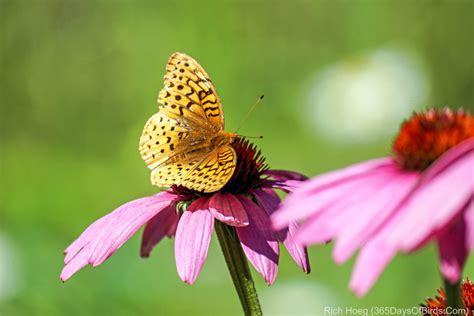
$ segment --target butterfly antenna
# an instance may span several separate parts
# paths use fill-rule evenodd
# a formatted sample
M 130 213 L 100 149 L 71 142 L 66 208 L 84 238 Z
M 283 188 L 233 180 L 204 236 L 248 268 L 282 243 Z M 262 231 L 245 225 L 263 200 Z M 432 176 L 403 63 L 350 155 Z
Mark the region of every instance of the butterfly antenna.
M 263 139 L 263 136 L 247 136 L 238 134 L 240 135 L 238 136 L 241 136 L 245 138 L 254 138 Z
M 261 101 L 264 97 L 264 95 L 261 95 L 257 101 L 255 103 L 250 109 L 242 120 L 239 126 L 235 132 L 236 133 L 238 133 L 239 129 L 242 127 L 243 123 L 247 120 L 250 115 L 255 109 L 256 107 Z M 260 137 L 258 138 L 263 138 L 261 137 Z

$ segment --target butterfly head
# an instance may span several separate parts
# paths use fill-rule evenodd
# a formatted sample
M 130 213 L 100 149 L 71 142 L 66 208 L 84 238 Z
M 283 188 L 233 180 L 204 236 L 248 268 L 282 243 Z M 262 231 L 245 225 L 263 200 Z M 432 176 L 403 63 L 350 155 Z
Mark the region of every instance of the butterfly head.
M 236 133 L 220 132 L 211 139 L 211 142 L 214 147 L 221 147 L 234 144 L 239 137 L 239 134 Z

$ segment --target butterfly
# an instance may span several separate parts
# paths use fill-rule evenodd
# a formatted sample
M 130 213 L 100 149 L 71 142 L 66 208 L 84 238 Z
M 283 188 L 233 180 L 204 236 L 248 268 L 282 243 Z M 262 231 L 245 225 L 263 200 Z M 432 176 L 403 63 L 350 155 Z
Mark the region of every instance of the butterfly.
M 168 61 L 164 78 L 164 87 L 160 92 L 158 98 L 159 112 L 155 114 L 147 121 L 140 139 L 139 148 L 141 156 L 151 171 L 151 184 L 163 187 L 169 187 L 173 185 L 179 185 L 201 192 L 215 192 L 222 188 L 231 178 L 236 168 L 237 156 L 232 144 L 237 138 L 239 134 L 224 132 L 224 116 L 221 102 L 214 86 L 208 75 L 201 65 L 188 55 L 178 52 L 171 55 Z

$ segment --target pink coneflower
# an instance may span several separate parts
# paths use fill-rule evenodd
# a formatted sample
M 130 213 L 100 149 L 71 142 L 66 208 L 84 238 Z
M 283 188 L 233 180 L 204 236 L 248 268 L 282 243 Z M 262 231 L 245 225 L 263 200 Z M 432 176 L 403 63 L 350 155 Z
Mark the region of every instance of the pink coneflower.
M 474 248 L 474 207 L 473 203 L 474 181 L 474 120 L 471 114 L 460 111 L 454 112 L 448 109 L 438 110 L 433 109 L 415 115 L 402 125 L 393 147 L 394 156 L 363 162 L 338 171 L 328 173 L 305 182 L 284 201 L 282 208 L 271 217 L 275 228 L 280 229 L 287 226 L 289 222 L 306 220 L 294 237 L 305 245 L 324 243 L 334 239 L 333 259 L 339 264 L 351 257 L 357 249 L 361 248 L 349 286 L 357 295 L 362 296 L 370 289 L 384 268 L 397 252 L 413 252 L 433 240 L 437 242 L 440 256 L 440 268 L 444 278 L 453 284 L 458 281 L 469 251 Z
M 283 242 L 292 257 L 305 272 L 310 271 L 306 249 L 295 242 L 292 236 L 297 224 L 291 224 L 290 228 L 275 232 L 271 229 L 269 217 L 277 208 L 280 201 L 273 189 L 289 190 L 305 177 L 298 174 L 284 171 L 269 171 L 259 151 L 245 140 L 240 139 L 233 145 L 238 157 L 236 170 L 232 178 L 220 191 L 213 193 L 202 193 L 176 186 L 152 196 L 142 198 L 126 203 L 107 215 L 99 219 L 87 228 L 65 251 L 65 265 L 60 278 L 64 281 L 70 278 L 77 271 L 89 264 L 95 267 L 101 264 L 119 248 L 138 230 L 145 225 L 141 247 L 141 257 L 148 257 L 154 246 L 163 238 L 175 236 L 175 255 L 178 274 L 184 282 L 191 284 L 195 281 L 205 261 L 211 236 L 215 225 L 227 225 L 219 229 L 227 229 L 240 243 L 247 258 L 268 284 L 272 284 L 277 274 L 279 255 L 279 241 Z

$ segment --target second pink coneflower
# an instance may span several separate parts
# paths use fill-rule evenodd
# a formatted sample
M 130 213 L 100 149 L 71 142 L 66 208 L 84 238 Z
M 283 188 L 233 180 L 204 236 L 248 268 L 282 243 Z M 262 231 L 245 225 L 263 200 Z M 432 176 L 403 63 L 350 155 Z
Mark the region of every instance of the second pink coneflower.
M 385 267 L 398 251 L 412 252 L 432 241 L 437 242 L 440 259 L 440 269 L 445 280 L 452 284 L 458 282 L 469 252 L 474 248 L 474 120 L 471 114 L 462 111 L 438 110 L 433 109 L 420 114 L 416 114 L 402 125 L 400 132 L 394 143 L 394 156 L 367 161 L 341 170 L 321 175 L 302 184 L 294 193 L 289 195 L 281 209 L 273 215 L 273 226 L 279 229 L 287 226 L 289 222 L 305 220 L 296 236 L 297 240 L 306 245 L 325 243 L 331 240 L 335 241 L 333 257 L 337 263 L 343 263 L 354 254 L 357 249 L 361 248 L 349 286 L 357 295 L 362 296 L 370 289 Z

